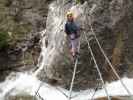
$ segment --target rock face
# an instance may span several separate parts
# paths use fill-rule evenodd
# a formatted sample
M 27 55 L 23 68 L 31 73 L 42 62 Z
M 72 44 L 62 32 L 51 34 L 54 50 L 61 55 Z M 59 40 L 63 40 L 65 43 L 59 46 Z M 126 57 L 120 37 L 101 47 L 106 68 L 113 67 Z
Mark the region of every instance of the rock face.
M 40 66 L 36 73 L 41 80 L 47 81 L 53 84 L 61 85 L 66 88 L 70 88 L 69 87 L 71 81 L 73 70 L 73 66 L 74 66 L 71 60 L 71 56 L 68 49 L 67 42 L 64 31 L 64 25 L 66 20 L 65 17 L 65 12 L 67 12 L 69 8 L 70 8 L 77 11 L 79 15 L 76 19 L 81 25 L 85 30 L 86 35 L 87 33 L 88 39 L 91 39 L 90 43 L 96 59 L 102 73 L 102 75 L 105 81 L 110 81 L 116 79 L 117 79 L 112 72 L 109 66 L 105 60 L 101 52 L 100 51 L 95 39 L 88 37 L 92 34 L 91 33 L 89 22 L 89 17 L 91 16 L 91 23 L 94 30 L 100 42 L 102 47 L 110 60 L 114 66 L 119 75 L 129 75 L 129 69 L 131 74 L 132 72 L 132 60 L 131 62 L 132 54 L 132 27 L 132 19 L 131 19 L 133 14 L 132 11 L 133 4 L 132 0 L 87 0 L 87 2 L 83 4 L 77 5 L 74 6 L 74 2 L 72 1 L 67 1 L 57 0 L 50 5 L 50 8 L 47 21 L 46 28 L 46 32 L 42 35 L 44 36 L 42 42 L 42 51 L 40 59 Z M 81 44 L 80 55 L 79 59 L 81 64 L 78 64 L 78 67 L 75 80 L 75 84 L 74 85 L 75 89 L 85 89 L 88 87 L 94 87 L 98 84 L 101 84 L 101 81 L 99 81 L 99 77 L 97 72 L 94 66 L 94 63 L 87 47 L 87 44 L 83 35 L 83 31 L 81 31 Z M 92 14 L 90 15 L 89 13 L 94 4 L 97 5 Z
M 34 97 L 29 95 L 19 95 L 15 96 L 11 96 L 5 99 L 8 100 L 38 100 Z
M 129 97 L 124 96 L 118 97 L 120 96 L 116 97 L 118 96 L 114 97 L 111 97 L 111 100 L 131 100 L 131 98 Z M 94 99 L 97 100 L 107 100 L 109 99 L 105 97 L 101 97 L 101 98 Z
M 9 73 L 9 70 L 19 70 L 17 71 L 27 70 L 32 68 L 37 65 L 38 61 L 38 57 L 40 53 L 40 43 L 39 45 L 40 38 L 40 34 L 39 32 L 44 29 L 46 25 L 46 21 L 48 9 L 48 6 L 49 4 L 52 0 L 8 0 L 1 0 L 0 3 L 0 37 L 2 32 L 9 35 L 8 44 L 9 45 L 3 48 L 0 48 L 0 72 L 4 77 L 5 73 Z M 1 77 L 0 80 L 2 79 L 3 81 L 3 77 Z M 0 42 L 2 41 L 1 39 Z
M 132 47 L 128 47 L 131 45 L 129 41 L 131 41 L 130 37 L 131 35 L 132 29 L 130 28 L 132 25 L 130 21 L 131 21 L 132 11 L 132 6 L 133 2 L 130 0 L 125 1 L 123 0 L 113 0 L 115 1 L 110 0 L 106 1 L 102 0 L 98 2 L 92 1 L 99 4 L 99 6 L 96 10 L 96 14 L 95 12 L 92 16 L 93 22 L 92 21 L 94 29 L 102 45 L 102 46 L 110 59 L 112 63 L 115 67 L 117 71 L 120 75 L 122 75 L 127 72 L 128 75 L 129 71 L 128 69 L 131 69 L 130 72 L 132 73 L 132 66 L 131 68 L 132 62 L 130 59 L 131 59 L 129 55 L 129 51 L 132 51 Z M 109 73 L 109 76 L 114 76 L 111 74 L 112 72 L 111 70 Z M 107 68 L 109 70 L 107 66 L 105 64 L 104 68 Z M 116 79 L 115 76 L 114 79 Z

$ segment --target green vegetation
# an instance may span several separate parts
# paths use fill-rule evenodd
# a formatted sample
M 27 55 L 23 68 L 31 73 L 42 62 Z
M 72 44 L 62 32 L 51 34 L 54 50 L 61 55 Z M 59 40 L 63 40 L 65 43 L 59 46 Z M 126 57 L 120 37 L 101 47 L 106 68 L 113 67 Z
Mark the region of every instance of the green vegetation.
M 83 4 L 85 0 L 76 0 L 76 3 L 79 4 Z
M 117 35 L 115 49 L 114 47 L 112 58 L 112 64 L 115 66 L 119 65 L 121 63 L 122 59 L 124 59 L 122 55 L 123 55 L 122 52 L 123 54 L 123 50 L 124 42 L 122 41 L 123 39 L 123 33 L 118 33 Z
M 9 7 L 7 5 L 9 2 L 9 0 L 0 0 L 0 49 L 8 45 L 9 44 L 14 43 L 15 41 L 23 39 L 26 35 L 27 33 L 31 31 L 32 27 L 32 25 L 27 22 L 26 22 L 22 20 L 21 21 L 21 16 L 11 15 L 11 11 Z M 12 34 L 7 34 L 10 32 Z M 10 43 L 7 42 L 9 41 Z M 16 20 L 17 19 L 19 20 Z
M 8 45 L 8 41 L 9 37 L 8 33 L 4 32 L 0 32 L 0 49 L 7 46 Z
M 13 96 L 9 97 L 9 100 L 37 100 L 37 98 L 33 96 L 27 95 L 16 95 L 18 96 Z
M 81 0 L 76 0 L 77 5 L 78 4 L 81 3 Z

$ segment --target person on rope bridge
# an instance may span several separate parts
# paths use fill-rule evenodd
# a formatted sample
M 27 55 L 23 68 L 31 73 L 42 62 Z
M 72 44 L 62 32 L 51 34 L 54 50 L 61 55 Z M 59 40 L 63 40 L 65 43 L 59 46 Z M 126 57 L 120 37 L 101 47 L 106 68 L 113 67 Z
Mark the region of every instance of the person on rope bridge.
M 68 11 L 66 15 L 67 17 L 67 21 L 65 25 L 65 32 L 68 37 L 68 39 L 70 46 L 70 53 L 72 54 L 73 58 L 77 57 L 78 51 L 79 40 L 80 34 L 79 33 L 80 27 L 76 24 L 74 20 L 74 16 L 72 12 Z

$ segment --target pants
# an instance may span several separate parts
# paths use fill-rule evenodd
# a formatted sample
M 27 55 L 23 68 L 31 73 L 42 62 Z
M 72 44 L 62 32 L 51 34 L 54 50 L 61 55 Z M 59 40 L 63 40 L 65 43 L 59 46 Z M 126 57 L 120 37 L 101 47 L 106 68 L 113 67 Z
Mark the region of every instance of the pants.
M 78 36 L 77 38 L 75 38 L 75 34 L 70 34 L 69 37 L 69 46 L 71 50 L 71 53 L 74 55 L 78 52 L 79 40 Z

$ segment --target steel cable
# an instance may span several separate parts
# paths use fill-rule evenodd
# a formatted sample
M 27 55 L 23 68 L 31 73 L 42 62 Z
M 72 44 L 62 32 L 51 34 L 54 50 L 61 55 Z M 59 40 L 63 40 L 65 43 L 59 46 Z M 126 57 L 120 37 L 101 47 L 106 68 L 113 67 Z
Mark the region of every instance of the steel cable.
M 101 80 L 106 94 L 108 98 L 108 100 L 112 100 L 111 99 L 109 95 L 106 87 L 101 73 L 96 60 L 95 58 L 92 50 L 89 42 L 85 33 L 84 31 L 84 34 L 86 41 L 88 45 L 88 48 L 90 52 L 92 57 L 95 64 L 95 66 L 98 72 L 99 76 Z
M 98 39 L 97 38 L 97 37 L 93 29 L 91 22 L 91 18 L 89 16 L 89 24 L 91 29 L 91 33 L 92 32 L 97 43 L 103 55 L 110 66 L 117 78 L 118 78 L 125 89 L 130 96 L 133 95 L 131 93 L 126 86 L 116 71 L 114 67 L 105 53 Z

